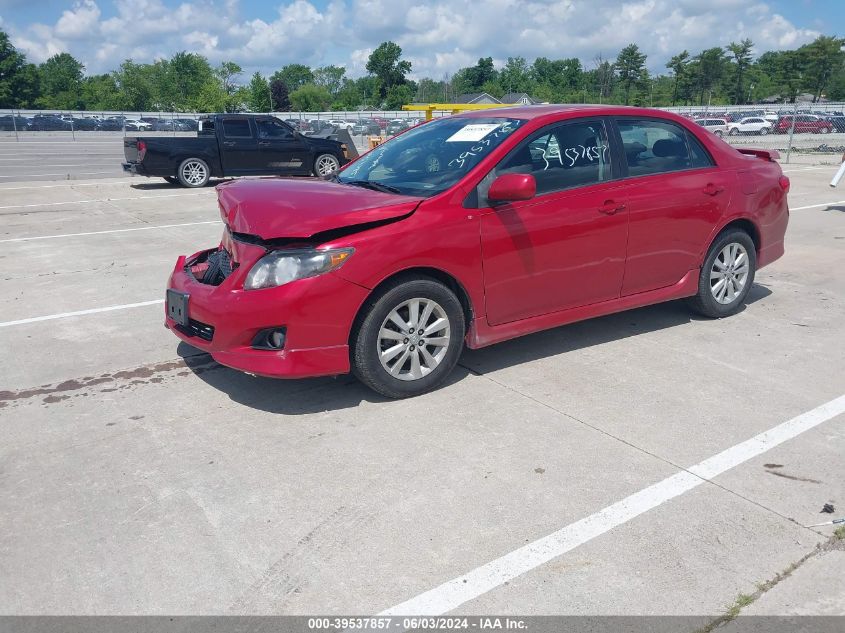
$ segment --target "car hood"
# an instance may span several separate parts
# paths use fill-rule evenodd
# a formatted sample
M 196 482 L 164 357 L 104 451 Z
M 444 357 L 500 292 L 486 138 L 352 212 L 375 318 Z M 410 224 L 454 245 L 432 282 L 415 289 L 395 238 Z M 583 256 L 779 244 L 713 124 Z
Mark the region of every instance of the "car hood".
M 307 238 L 326 231 L 398 218 L 412 213 L 421 202 L 421 198 L 384 193 L 354 186 L 314 179 L 273 178 L 231 181 L 217 186 L 219 205 L 222 218 L 232 232 L 254 235 L 265 240 L 284 238 Z

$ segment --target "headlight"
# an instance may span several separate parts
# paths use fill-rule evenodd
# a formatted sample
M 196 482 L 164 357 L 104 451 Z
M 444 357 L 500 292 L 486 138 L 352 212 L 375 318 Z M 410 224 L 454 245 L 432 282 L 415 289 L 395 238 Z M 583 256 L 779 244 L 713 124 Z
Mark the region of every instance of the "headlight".
M 354 252 L 354 248 L 341 248 L 343 249 L 321 250 L 309 249 L 272 251 L 260 259 L 252 268 L 247 276 L 244 286 L 246 290 L 280 286 L 295 280 L 316 276 L 337 269 L 344 264 Z

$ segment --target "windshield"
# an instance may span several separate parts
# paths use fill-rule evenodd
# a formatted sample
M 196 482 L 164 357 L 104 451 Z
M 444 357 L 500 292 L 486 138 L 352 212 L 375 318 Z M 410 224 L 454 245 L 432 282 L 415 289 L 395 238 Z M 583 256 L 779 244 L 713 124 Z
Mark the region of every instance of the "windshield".
M 407 195 L 429 197 L 446 190 L 457 182 L 523 124 L 523 120 L 500 117 L 475 118 L 447 117 L 426 123 L 380 145 L 339 173 L 337 177 L 338 182 L 362 186 L 378 187 Z

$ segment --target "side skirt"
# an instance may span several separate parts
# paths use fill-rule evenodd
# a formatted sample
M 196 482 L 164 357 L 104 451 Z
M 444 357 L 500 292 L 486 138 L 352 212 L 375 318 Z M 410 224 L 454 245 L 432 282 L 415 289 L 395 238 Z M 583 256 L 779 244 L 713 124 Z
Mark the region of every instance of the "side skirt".
M 698 292 L 698 281 L 700 269 L 689 270 L 681 280 L 674 285 L 650 291 L 622 297 L 612 300 L 533 317 L 496 326 L 490 326 L 486 320 L 486 316 L 477 317 L 472 323 L 466 337 L 466 343 L 469 348 L 476 349 L 528 334 L 596 317 L 663 302 L 693 296 Z

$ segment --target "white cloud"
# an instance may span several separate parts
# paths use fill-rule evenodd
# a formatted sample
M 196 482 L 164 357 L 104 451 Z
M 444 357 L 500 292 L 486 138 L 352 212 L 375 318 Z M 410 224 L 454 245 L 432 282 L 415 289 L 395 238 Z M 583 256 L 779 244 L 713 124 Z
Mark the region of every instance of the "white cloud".
M 562 58 L 578 57 L 589 67 L 597 53 L 611 59 L 626 45 L 635 41 L 648 56 L 650 69 L 663 72 L 667 58 L 685 48 L 694 54 L 703 49 L 748 37 L 755 42 L 757 52 L 800 46 L 819 35 L 814 30 L 799 28 L 774 11 L 765 0 L 552 0 L 485 0 L 458 6 L 446 0 L 432 0 L 422 8 L 417 0 L 334 0 L 322 10 L 307 0 L 291 0 L 267 6 L 264 16 L 246 16 L 236 0 L 90 0 L 78 0 L 52 24 L 8 24 L 13 41 L 36 63 L 66 49 L 83 62 L 89 72 L 103 72 L 117 67 L 122 60 L 147 61 L 182 50 L 202 53 L 214 63 L 230 59 L 240 63 L 248 73 L 258 69 L 268 73 L 290 62 L 345 65 L 352 76 L 364 74 L 367 56 L 381 42 L 389 39 L 401 44 L 405 57 L 413 62 L 413 75 L 438 77 L 490 55 L 498 62 L 511 56 Z M 104 18 L 102 8 L 113 3 L 115 16 Z

